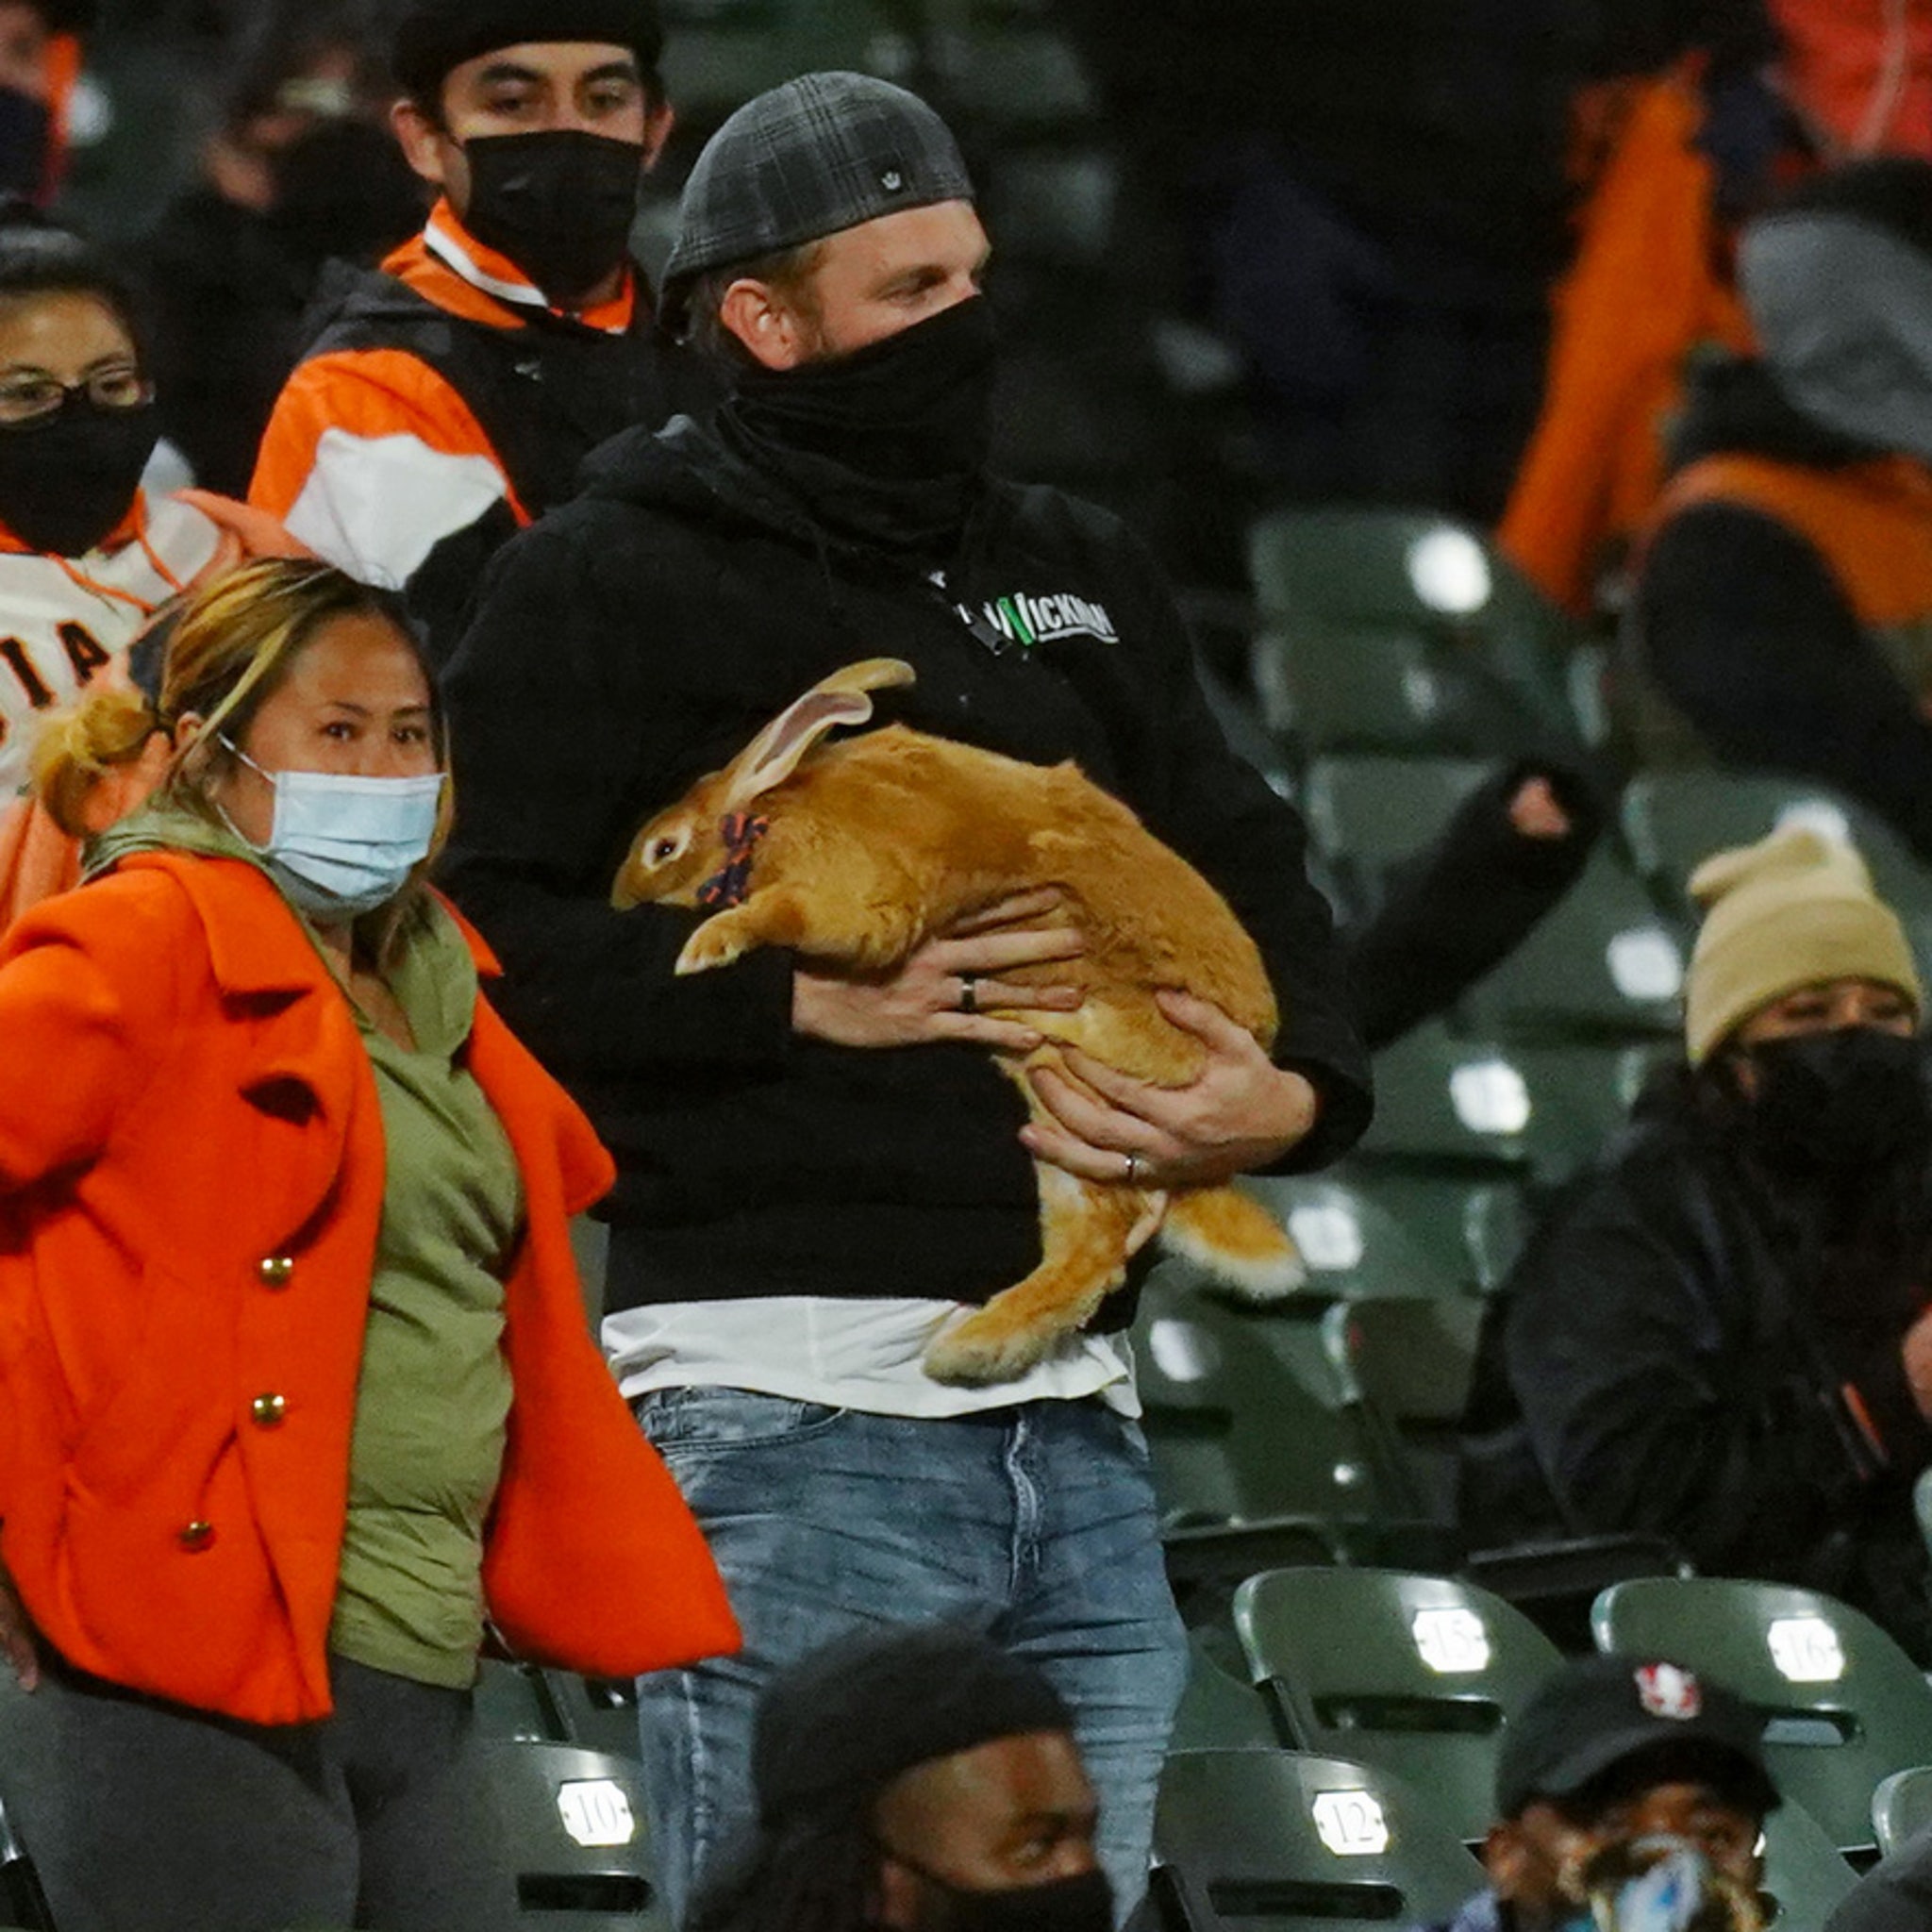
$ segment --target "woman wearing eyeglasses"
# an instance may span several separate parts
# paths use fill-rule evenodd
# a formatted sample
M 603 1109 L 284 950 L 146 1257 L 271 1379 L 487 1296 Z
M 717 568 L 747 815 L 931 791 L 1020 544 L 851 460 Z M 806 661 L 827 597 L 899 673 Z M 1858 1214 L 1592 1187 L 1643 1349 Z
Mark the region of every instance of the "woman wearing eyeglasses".
M 27 784 L 38 726 L 45 715 L 94 684 L 123 677 L 127 647 L 153 617 L 181 594 L 254 555 L 301 555 L 301 547 L 259 511 L 196 491 L 153 496 L 142 485 L 158 436 L 153 391 L 132 300 L 111 270 L 76 238 L 56 229 L 18 225 L 0 230 L 0 929 L 21 909 L 77 876 L 77 845 L 24 805 L 9 805 Z M 153 775 L 132 759 L 97 789 L 77 829 L 99 829 L 140 795 Z
M 158 699 L 98 691 L 49 738 L 47 783 L 134 720 L 168 751 L 154 799 L 96 841 L 87 883 L 24 916 L 0 950 L 0 1788 L 63 1932 L 262 1932 L 350 1924 L 391 1932 L 509 1932 L 521 1920 L 471 1758 L 471 1691 L 487 1629 L 530 1659 L 618 1677 L 735 1647 L 736 1628 L 704 1541 L 662 1465 L 636 1429 L 585 1324 L 566 1222 L 607 1189 L 613 1170 L 581 1113 L 506 1031 L 478 989 L 493 962 L 424 879 L 449 812 L 441 732 L 428 679 L 394 601 L 318 562 L 253 562 L 191 600 L 170 635 Z

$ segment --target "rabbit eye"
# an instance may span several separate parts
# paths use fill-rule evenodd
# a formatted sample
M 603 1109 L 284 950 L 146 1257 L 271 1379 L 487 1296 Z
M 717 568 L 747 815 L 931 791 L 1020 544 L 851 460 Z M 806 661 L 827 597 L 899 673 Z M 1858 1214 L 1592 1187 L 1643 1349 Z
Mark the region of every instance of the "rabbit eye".
M 654 862 L 661 863 L 675 857 L 679 849 L 679 843 L 675 839 L 668 836 L 660 838 L 653 843 L 649 856 Z

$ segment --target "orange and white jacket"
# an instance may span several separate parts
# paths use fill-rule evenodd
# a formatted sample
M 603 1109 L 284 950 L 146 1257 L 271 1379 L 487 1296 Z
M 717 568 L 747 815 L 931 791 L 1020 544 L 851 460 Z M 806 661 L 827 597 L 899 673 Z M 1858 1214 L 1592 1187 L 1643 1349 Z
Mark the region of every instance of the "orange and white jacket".
M 339 269 L 320 301 L 325 314 L 305 358 L 286 385 L 264 438 L 249 497 L 308 546 L 364 580 L 406 591 L 439 657 L 446 655 L 481 567 L 501 541 L 572 493 L 580 462 L 598 442 L 635 424 L 656 428 L 678 411 L 706 408 L 716 388 L 698 361 L 657 334 L 641 272 L 632 270 L 616 300 L 575 316 L 554 308 L 509 259 L 476 242 L 443 201 L 422 232 L 374 273 Z

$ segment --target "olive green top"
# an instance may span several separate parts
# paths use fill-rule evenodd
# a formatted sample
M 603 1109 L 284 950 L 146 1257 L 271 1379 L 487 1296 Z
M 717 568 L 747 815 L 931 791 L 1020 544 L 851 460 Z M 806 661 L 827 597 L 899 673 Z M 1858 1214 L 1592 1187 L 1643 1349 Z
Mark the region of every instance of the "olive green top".
M 357 1662 L 425 1683 L 461 1688 L 473 1681 L 484 1624 L 481 1569 L 484 1526 L 500 1474 L 511 1386 L 501 1346 L 505 1277 L 522 1225 L 520 1174 L 500 1122 L 460 1058 L 478 997 L 475 967 L 454 924 L 439 914 L 412 924 L 386 978 L 415 1036 L 414 1052 L 398 1045 L 358 1014 L 381 1106 L 389 1164 L 351 1451 L 348 1512 L 330 1647 Z

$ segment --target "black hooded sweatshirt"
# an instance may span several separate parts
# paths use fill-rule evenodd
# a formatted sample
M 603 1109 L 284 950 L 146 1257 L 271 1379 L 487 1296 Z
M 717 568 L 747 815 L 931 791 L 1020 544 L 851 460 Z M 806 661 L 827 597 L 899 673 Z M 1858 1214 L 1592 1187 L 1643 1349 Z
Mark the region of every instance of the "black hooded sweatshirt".
M 444 878 L 505 962 L 502 1005 L 524 1037 L 585 1105 L 618 1161 L 609 1305 L 793 1294 L 982 1301 L 1038 1264 L 1038 1203 L 1020 1096 L 983 1049 L 955 1044 L 849 1050 L 791 1032 L 791 956 L 759 951 L 725 970 L 675 979 L 671 964 L 702 915 L 652 905 L 618 914 L 607 903 L 615 872 L 641 824 L 730 758 L 797 694 L 846 662 L 889 654 L 914 664 L 917 686 L 880 695 L 880 715 L 1033 762 L 1073 758 L 1217 884 L 1259 943 L 1284 1014 L 1276 1058 L 1308 1074 L 1322 1097 L 1321 1120 L 1294 1164 L 1332 1160 L 1360 1135 L 1370 1113 L 1367 1064 L 1345 1013 L 1329 911 L 1306 876 L 1301 822 L 1226 745 L 1199 691 L 1185 626 L 1154 564 L 1114 517 L 1049 489 L 989 484 L 948 567 L 940 572 L 838 537 L 708 429 L 681 419 L 659 436 L 627 432 L 591 458 L 583 495 L 508 544 L 492 564 L 444 682 L 460 807 Z

